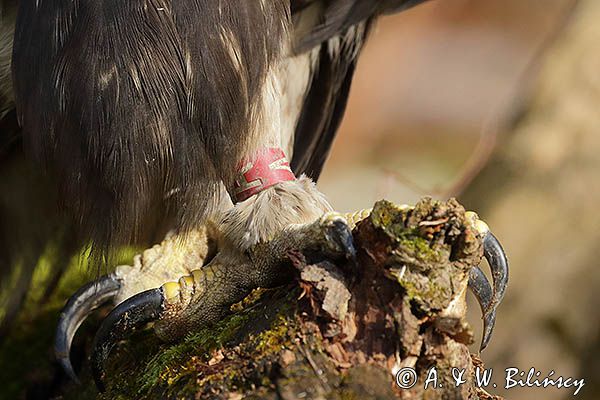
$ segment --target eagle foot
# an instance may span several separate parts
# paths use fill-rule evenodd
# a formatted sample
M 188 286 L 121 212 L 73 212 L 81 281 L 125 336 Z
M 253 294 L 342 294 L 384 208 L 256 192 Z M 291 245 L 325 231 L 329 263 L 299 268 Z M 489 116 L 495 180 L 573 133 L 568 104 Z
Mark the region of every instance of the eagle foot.
M 242 300 L 256 288 L 272 288 L 293 280 L 295 272 L 289 254 L 300 252 L 309 260 L 330 260 L 341 264 L 356 265 L 356 255 L 350 226 L 342 214 L 331 212 L 311 223 L 291 225 L 275 235 L 271 240 L 258 243 L 249 249 L 242 251 L 225 243 L 215 245 L 218 235 L 212 226 L 204 227 L 186 238 L 170 235 L 160 244 L 135 257 L 133 266 L 119 266 L 115 272 L 82 286 L 69 300 L 60 315 L 55 344 L 55 353 L 58 361 L 69 376 L 77 381 L 69 356 L 71 343 L 77 329 L 89 314 L 102 305 L 110 301 L 118 304 L 104 320 L 96 334 L 93 345 L 91 368 L 98 388 L 103 390 L 104 363 L 116 343 L 150 323 L 158 337 L 166 341 L 177 340 L 194 329 L 217 322 L 229 312 L 232 305 Z
M 178 242 L 179 246 L 174 246 L 175 236 L 169 237 L 151 253 L 142 254 L 132 268 L 118 267 L 116 272 L 85 285 L 69 299 L 60 317 L 55 346 L 57 359 L 71 378 L 78 380 L 69 359 L 71 341 L 78 327 L 91 312 L 102 304 L 112 300 L 118 304 L 103 321 L 95 336 L 91 358 L 91 367 L 96 384 L 100 390 L 104 389 L 105 372 L 104 365 L 114 346 L 133 332 L 151 323 L 157 336 L 166 341 L 176 340 L 191 331 L 217 322 L 230 312 L 230 307 L 244 299 L 254 289 L 275 287 L 291 281 L 296 274 L 289 255 L 300 252 L 311 262 L 328 259 L 342 265 L 356 266 L 356 252 L 351 231 L 361 220 L 369 216 L 370 209 L 350 214 L 327 213 L 313 223 L 293 225 L 284 229 L 268 241 L 259 243 L 244 251 L 224 245 L 212 256 L 210 227 L 200 229 L 191 240 Z M 479 267 L 470 269 L 468 284 L 481 306 L 484 324 L 484 331 L 481 350 L 489 343 L 495 322 L 496 310 L 504 295 L 508 277 L 508 265 L 503 251 L 498 241 L 475 213 L 467 212 L 464 219 L 478 234 L 492 272 L 493 287 Z M 175 268 L 159 268 L 175 261 L 180 264 Z M 351 277 L 357 271 L 351 268 L 348 272 Z M 399 209 L 411 209 L 408 205 Z

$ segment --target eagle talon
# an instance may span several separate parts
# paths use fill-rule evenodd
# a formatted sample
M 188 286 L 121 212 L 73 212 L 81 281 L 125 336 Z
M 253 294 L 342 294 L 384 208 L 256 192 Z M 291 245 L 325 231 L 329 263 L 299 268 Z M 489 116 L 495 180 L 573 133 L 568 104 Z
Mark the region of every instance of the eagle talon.
M 69 377 L 74 381 L 80 383 L 70 361 L 70 352 L 72 341 L 76 331 L 84 320 L 97 308 L 113 299 L 117 294 L 123 284 L 115 275 L 111 274 L 102 277 L 81 287 L 68 301 L 61 312 L 58 323 L 56 333 L 54 349 L 57 361 Z
M 355 264 L 356 262 L 357 254 L 351 230 L 347 222 L 341 215 L 334 213 L 329 213 L 322 218 L 321 223 L 324 228 L 325 240 L 325 251 L 335 256 L 340 254 L 348 261 Z
M 466 216 L 471 222 L 477 231 L 483 236 L 482 240 L 483 244 L 484 256 L 488 262 L 492 273 L 493 287 L 489 282 L 482 270 L 478 267 L 471 269 L 469 277 L 469 287 L 474 294 L 482 310 L 482 318 L 484 322 L 484 329 L 480 346 L 480 351 L 484 350 L 490 342 L 495 323 L 496 315 L 496 311 L 503 299 L 508 283 L 509 272 L 507 257 L 498 239 L 492 234 L 487 225 L 474 212 L 467 212 Z
M 138 329 L 143 328 L 146 324 L 160 319 L 165 309 L 165 298 L 162 287 L 157 289 L 151 289 L 140 293 L 130 298 L 117 306 L 111 312 L 103 321 L 97 332 L 92 346 L 91 365 L 93 378 L 98 389 L 101 393 L 105 391 L 104 381 L 105 375 L 105 362 L 116 343 L 127 338 L 132 332 Z
M 351 228 L 345 218 L 340 215 L 335 213 L 325 215 L 324 219 L 330 218 L 325 225 L 325 254 L 335 259 L 342 260 L 340 265 L 345 267 L 345 274 L 350 282 L 355 282 L 360 273 L 358 266 L 357 253 Z M 327 217 L 332 215 L 335 217 Z
M 482 318 L 484 322 L 484 326 L 482 340 L 480 346 L 480 351 L 486 348 L 490 341 L 495 322 L 495 309 L 490 308 L 492 302 L 493 292 L 490 284 L 487 278 L 483 272 L 478 266 L 471 269 L 469 276 L 469 287 L 475 296 L 480 306 L 482 313 Z

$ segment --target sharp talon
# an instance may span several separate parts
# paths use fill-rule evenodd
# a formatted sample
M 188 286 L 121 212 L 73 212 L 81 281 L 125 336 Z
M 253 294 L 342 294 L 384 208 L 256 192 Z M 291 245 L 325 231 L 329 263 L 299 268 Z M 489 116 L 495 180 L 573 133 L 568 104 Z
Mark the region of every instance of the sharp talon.
M 469 287 L 474 294 L 480 306 L 482 313 L 482 318 L 484 322 L 484 327 L 482 339 L 480 346 L 480 351 L 483 351 L 489 343 L 495 322 L 495 310 L 491 310 L 490 306 L 492 302 L 493 294 L 492 288 L 487 278 L 483 272 L 478 266 L 471 269 L 469 277 Z
M 351 230 L 350 229 L 345 220 L 340 218 L 341 219 L 333 221 L 332 226 L 332 231 L 327 235 L 327 239 L 333 244 L 337 251 L 342 253 L 349 262 L 356 262 L 357 254 Z
M 350 283 L 356 282 L 360 275 L 360 270 L 358 265 L 357 254 L 351 229 L 345 219 L 334 220 L 331 234 L 328 236 L 328 240 L 333 243 L 335 248 L 337 248 L 338 254 L 342 255 L 346 262 L 346 266 L 350 269 L 345 273 Z
M 164 311 L 164 303 L 165 299 L 162 288 L 146 290 L 126 300 L 113 309 L 109 315 L 105 318 L 94 339 L 91 360 L 91 365 L 93 377 L 97 387 L 100 392 L 104 392 L 105 362 L 108 358 L 112 349 L 118 341 L 123 340 L 136 330 L 151 322 L 155 321 L 160 318 Z
M 342 243 L 342 245 L 345 250 L 345 256 L 348 261 L 356 263 L 357 259 L 357 253 L 356 249 L 354 245 L 354 240 L 351 232 L 346 225 L 345 228 L 340 235 L 340 239 Z
M 484 255 L 491 269 L 493 281 L 493 289 L 488 280 L 479 267 L 471 269 L 469 279 L 469 286 L 475 295 L 479 303 L 482 310 L 484 323 L 484 330 L 481 344 L 480 351 L 484 350 L 490 342 L 495 323 L 496 315 L 496 311 L 503 299 L 508 283 L 508 276 L 509 274 L 507 258 L 501 245 L 495 236 L 487 229 L 483 241 Z
M 60 314 L 56 333 L 54 349 L 56 358 L 58 362 L 69 377 L 74 381 L 80 383 L 70 361 L 70 350 L 73 338 L 77 330 L 82 323 L 92 312 L 103 304 L 112 299 L 117 293 L 121 286 L 121 282 L 112 275 L 106 275 L 81 287 L 74 295 L 70 297 Z
M 471 269 L 469 277 L 469 287 L 472 291 L 477 299 L 483 313 L 487 312 L 492 301 L 493 293 L 491 286 L 487 278 L 483 272 L 479 267 L 475 267 Z
M 488 231 L 483 240 L 484 251 L 484 255 L 488 262 L 492 273 L 494 293 L 491 307 L 495 310 L 504 298 L 505 291 L 507 287 L 509 274 L 508 261 L 504 251 L 500 243 L 492 233 Z

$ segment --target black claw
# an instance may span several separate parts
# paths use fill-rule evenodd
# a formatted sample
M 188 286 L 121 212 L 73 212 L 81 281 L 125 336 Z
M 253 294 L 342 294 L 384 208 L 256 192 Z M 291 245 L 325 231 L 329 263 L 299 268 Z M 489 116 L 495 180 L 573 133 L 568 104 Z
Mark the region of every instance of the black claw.
M 357 258 L 357 254 L 352 233 L 350 229 L 346 223 L 342 221 L 335 221 L 333 225 L 333 233 L 327 238 L 334 243 L 342 253 L 348 261 L 355 263 Z
M 483 241 L 484 251 L 484 255 L 488 262 L 489 263 L 492 274 L 494 289 L 494 293 L 491 306 L 495 309 L 500 304 L 504 297 L 505 291 L 508 285 L 509 273 L 508 261 L 505 253 L 498 239 L 490 232 L 488 232 Z
M 344 220 L 335 220 L 329 230 L 326 234 L 326 238 L 333 251 L 333 257 L 337 259 L 343 258 L 345 262 L 344 266 L 349 269 L 346 272 L 346 276 L 351 284 L 357 281 L 360 277 L 360 270 L 358 266 L 357 253 L 351 229 Z
M 484 350 L 490 342 L 495 323 L 496 315 L 496 311 L 503 299 L 508 283 L 508 262 L 503 249 L 496 237 L 489 230 L 483 240 L 484 255 L 491 269 L 493 281 L 493 290 L 485 274 L 478 267 L 471 269 L 469 279 L 469 286 L 475 295 L 479 303 L 482 310 L 484 325 L 484 330 L 481 344 L 480 351 Z
M 74 295 L 70 297 L 65 306 L 61 312 L 57 326 L 54 349 L 56 358 L 68 376 L 75 382 L 80 383 L 70 361 L 70 350 L 73 338 L 77 330 L 83 321 L 96 309 L 113 298 L 121 287 L 121 283 L 112 275 L 106 275 L 81 287 Z
M 104 384 L 105 372 L 104 364 L 116 343 L 126 338 L 134 331 L 160 318 L 164 310 L 164 297 L 162 288 L 146 290 L 126 300 L 113 309 L 109 315 L 105 318 L 94 339 L 91 360 L 92 373 L 97 387 L 99 391 L 103 392 L 105 388 Z
M 480 346 L 480 351 L 484 350 L 489 343 L 495 322 L 495 310 L 490 308 L 491 302 L 492 304 L 493 292 L 490 283 L 485 275 L 479 267 L 475 267 L 471 269 L 469 277 L 469 287 L 474 294 L 480 306 L 482 313 L 482 318 L 484 322 L 484 329 L 482 339 Z

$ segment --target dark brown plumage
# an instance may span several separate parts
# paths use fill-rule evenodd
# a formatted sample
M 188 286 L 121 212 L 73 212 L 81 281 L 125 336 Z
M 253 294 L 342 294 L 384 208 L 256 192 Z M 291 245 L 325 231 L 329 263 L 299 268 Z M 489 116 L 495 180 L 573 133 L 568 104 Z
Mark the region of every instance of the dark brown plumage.
M 149 215 L 161 210 L 175 215 L 183 226 L 195 223 L 205 215 L 221 181 L 230 188 L 240 155 L 249 138 L 245 126 L 251 118 L 251 105 L 260 95 L 260 87 L 271 64 L 282 56 L 283 42 L 293 39 L 298 53 L 320 46 L 318 61 L 298 124 L 293 163 L 295 171 L 318 177 L 343 113 L 358 53 L 366 36 L 372 18 L 389 10 L 413 5 L 416 1 L 276 1 L 235 2 L 150 0 L 55 3 L 21 0 L 19 6 L 14 45 L 13 70 L 17 108 L 26 148 L 31 155 L 59 176 L 66 206 L 96 243 L 106 245 L 129 241 L 148 228 Z M 293 29 L 290 17 L 311 8 L 320 14 L 318 23 L 301 37 L 288 38 L 287 31 Z M 240 70 L 229 59 L 230 41 L 237 45 Z M 340 36 L 345 37 L 333 52 L 327 40 Z
M 5 166 L 21 156 L 21 141 L 27 154 L 46 169 L 45 186 L 27 176 L 23 176 L 23 187 L 36 185 L 35 197 L 40 201 L 52 202 L 55 196 L 39 194 L 46 187 L 60 186 L 63 205 L 80 230 L 78 244 L 91 239 L 102 255 L 116 244 L 143 238 L 157 239 L 158 226 L 186 228 L 199 223 L 216 201 L 220 182 L 231 190 L 236 164 L 252 138 L 247 128 L 259 117 L 253 112 L 270 67 L 285 58 L 310 53 L 312 58 L 302 108 L 296 120 L 292 166 L 297 175 L 305 173 L 316 181 L 320 173 L 344 112 L 357 59 L 374 19 L 381 14 L 404 9 L 423 0 L 276 0 L 272 1 L 180 0 L 110 0 L 69 2 L 20 0 L 16 19 L 17 0 L 0 0 L 0 174 L 6 174 Z M 4 257 L 0 262 L 8 267 L 17 260 L 18 249 L 0 244 Z M 23 212 L 24 226 L 40 224 L 38 214 Z M 50 224 L 31 240 L 40 243 L 51 239 Z M 13 221 L 7 215 L 9 208 L 0 203 L 0 221 Z M 299 27 L 299 21 L 310 13 L 313 25 Z M 2 225 L 3 242 L 10 241 L 10 227 Z M 34 201 L 18 205 L 24 210 L 37 207 Z M 12 79 L 8 68 L 12 52 Z M 15 24 L 14 50 L 11 33 Z M 22 129 L 16 127 L 16 114 Z
M 257 100 L 259 86 L 283 39 L 289 17 L 285 2 L 221 2 L 218 8 L 213 1 L 116 1 L 55 3 L 55 2 L 20 1 L 14 45 L 13 68 L 17 108 L 26 147 L 34 157 L 60 176 L 67 205 L 96 243 L 111 244 L 129 241 L 146 227 L 147 215 L 159 203 L 177 212 L 182 222 L 201 220 L 220 180 L 230 185 L 238 157 L 248 138 L 244 136 L 251 103 Z M 223 32 L 230 33 L 238 44 L 242 72 L 235 71 L 229 61 Z

